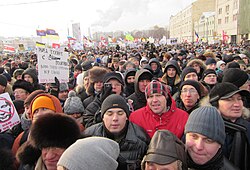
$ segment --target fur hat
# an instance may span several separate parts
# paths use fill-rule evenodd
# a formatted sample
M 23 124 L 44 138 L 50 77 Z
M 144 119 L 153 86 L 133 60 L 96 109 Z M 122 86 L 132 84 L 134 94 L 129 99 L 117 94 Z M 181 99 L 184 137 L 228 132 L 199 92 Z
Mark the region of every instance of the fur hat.
M 163 165 L 168 164 L 170 164 L 175 161 L 180 160 L 182 163 L 182 170 L 187 169 L 186 155 L 185 150 L 185 146 L 182 142 L 182 141 L 177 138 L 174 134 L 167 130 L 160 130 L 156 131 L 150 142 L 146 155 L 145 155 L 141 164 L 142 165 L 142 169 L 145 169 L 145 163 L 147 162 L 151 162 Z
M 86 137 L 88 138 L 80 139 L 78 140 L 67 149 L 62 155 L 58 162 L 58 165 L 70 170 L 88 169 L 97 170 L 116 170 L 118 166 L 117 158 L 118 158 L 120 151 L 118 143 L 113 140 L 107 138 L 101 137 Z
M 112 94 L 108 96 L 103 102 L 101 106 L 101 117 L 103 117 L 103 116 L 108 109 L 115 108 L 120 108 L 124 110 L 128 118 L 129 116 L 129 107 L 126 101 L 122 96 L 116 94 Z
M 76 141 L 80 136 L 80 129 L 75 119 L 72 118 L 64 114 L 45 114 L 40 117 L 32 124 L 30 132 L 30 139 L 32 144 L 36 147 L 40 149 L 49 147 L 53 147 L 66 148 L 68 147 Z
M 14 90 L 18 88 L 23 89 L 29 93 L 32 93 L 34 90 L 34 88 L 31 83 L 24 80 L 19 80 L 15 81 L 15 82 L 12 87 L 12 90 L 14 91 L 16 91 Z
M 244 71 L 240 69 L 236 68 L 228 68 L 230 69 L 226 69 L 223 73 L 223 77 L 222 82 L 228 82 L 232 83 L 238 87 L 240 87 L 245 84 L 248 79 L 248 74 Z
M 203 106 L 205 107 L 200 107 L 191 112 L 191 113 L 185 126 L 185 134 L 189 132 L 191 132 L 198 133 L 207 137 L 223 145 L 226 137 L 225 130 L 224 122 L 219 112 L 215 107 L 209 106 Z
M 64 105 L 64 113 L 68 114 L 68 115 L 76 113 L 83 113 L 84 111 L 83 103 L 82 103 L 81 99 L 77 96 L 76 95 L 75 91 L 71 90 L 73 91 L 71 91 L 68 93 L 68 97 L 65 102 Z
M 99 81 L 103 81 L 104 76 L 105 76 L 108 71 L 106 68 L 102 67 L 95 66 L 89 70 L 89 79 L 90 83 L 99 82 Z
M 13 77 L 16 79 L 18 75 L 23 75 L 21 74 L 25 71 L 22 69 L 16 69 L 13 73 Z

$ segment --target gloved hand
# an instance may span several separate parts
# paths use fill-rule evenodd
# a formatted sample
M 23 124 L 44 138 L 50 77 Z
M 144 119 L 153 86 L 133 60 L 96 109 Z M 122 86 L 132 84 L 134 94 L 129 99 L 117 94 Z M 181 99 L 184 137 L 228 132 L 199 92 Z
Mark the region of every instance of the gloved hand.
M 58 97 L 58 96 L 60 85 L 60 83 L 57 77 L 55 77 L 55 83 L 52 83 L 51 86 L 49 93 L 52 95 L 56 96 L 54 97 Z
M 100 97 L 101 101 L 102 103 L 106 98 L 107 97 L 111 94 L 112 94 L 112 85 L 109 83 L 105 83 L 103 89 L 103 90 L 101 94 L 101 99 Z

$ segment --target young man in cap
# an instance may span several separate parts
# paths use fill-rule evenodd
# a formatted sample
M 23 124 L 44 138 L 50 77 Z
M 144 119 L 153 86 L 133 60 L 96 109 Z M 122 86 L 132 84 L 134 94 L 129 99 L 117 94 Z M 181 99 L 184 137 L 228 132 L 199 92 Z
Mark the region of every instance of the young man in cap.
M 126 69 L 124 76 L 125 85 L 124 92 L 126 96 L 127 97 L 134 93 L 135 89 L 135 78 L 136 70 L 135 68 L 131 68 L 127 70 Z
M 101 112 L 102 122 L 94 125 L 86 129 L 83 134 L 93 136 L 101 136 L 109 138 L 114 140 L 119 143 L 120 149 L 120 154 L 118 160 L 119 165 L 118 169 L 139 169 L 140 162 L 145 154 L 150 140 L 148 136 L 144 130 L 138 126 L 134 124 L 128 120 L 129 112 L 129 108 L 127 104 L 125 99 L 121 96 L 116 94 L 112 94 L 106 98 L 102 104 L 101 108 Z
M 153 77 L 152 73 L 149 70 L 145 69 L 140 69 L 142 70 L 138 70 L 135 75 L 135 83 L 134 81 L 135 86 L 134 88 L 135 92 L 126 98 L 128 99 L 128 100 L 131 104 L 133 108 L 133 110 L 137 110 L 145 106 L 146 106 L 147 101 L 145 95 L 145 90 L 147 86 L 151 81 Z
M 201 82 L 207 89 L 209 91 L 212 89 L 217 82 L 217 75 L 215 71 L 216 70 L 210 69 L 208 69 L 204 71 L 202 75 L 203 75 L 202 78 Z
M 143 159 L 142 164 L 141 163 L 142 170 L 161 170 L 165 169 L 170 170 L 187 170 L 187 164 L 186 159 L 185 146 L 180 139 L 179 139 L 173 134 L 170 131 L 166 130 L 157 130 L 150 142 L 149 147 L 146 154 Z
M 210 103 L 214 106 L 219 110 L 222 117 L 226 126 L 226 135 L 225 144 L 223 147 L 223 154 L 236 166 L 243 170 L 250 169 L 250 162 L 248 161 L 250 157 L 250 123 L 246 120 L 242 118 L 243 110 L 243 105 L 242 96 L 249 96 L 249 92 L 245 90 L 241 90 L 236 86 L 231 83 L 225 82 L 216 84 L 214 88 L 211 91 L 209 95 L 210 99 Z
M 60 101 L 62 107 L 63 107 L 65 102 L 68 97 L 69 89 L 68 83 L 60 83 L 59 88 L 58 94 L 58 98 Z
M 131 113 L 130 118 L 129 116 L 130 121 L 144 128 L 151 138 L 157 130 L 164 129 L 168 130 L 175 134 L 178 138 L 181 138 L 183 134 L 185 125 L 188 118 L 188 114 L 184 111 L 176 107 L 176 103 L 175 102 L 172 98 L 166 86 L 160 82 L 155 80 L 154 80 L 150 82 L 146 88 L 145 93 L 147 101 L 147 105 L 146 106 Z
M 215 107 L 208 106 L 204 106 L 197 109 L 192 112 L 189 117 L 185 127 L 185 132 L 188 168 L 192 169 L 203 170 L 221 170 L 238 169 L 233 167 L 229 161 L 224 157 L 222 152 L 222 148 L 224 144 L 226 135 L 225 132 L 225 128 L 224 123 L 218 111 Z

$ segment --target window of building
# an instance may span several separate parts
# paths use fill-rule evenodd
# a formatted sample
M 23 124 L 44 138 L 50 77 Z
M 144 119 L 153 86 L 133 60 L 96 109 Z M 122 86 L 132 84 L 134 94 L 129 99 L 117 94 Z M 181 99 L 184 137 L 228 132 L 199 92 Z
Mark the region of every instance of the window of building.
M 222 14 L 222 8 L 219 8 L 219 14 Z
M 218 23 L 220 26 L 221 23 L 221 19 L 218 19 Z
M 234 14 L 233 17 L 233 21 L 237 21 L 237 14 Z
M 229 21 L 229 17 L 227 17 L 229 16 L 225 17 L 225 23 L 228 23 Z
M 234 0 L 233 7 L 233 9 L 238 9 L 238 0 Z
M 227 5 L 226 8 L 226 12 L 229 12 L 229 5 Z

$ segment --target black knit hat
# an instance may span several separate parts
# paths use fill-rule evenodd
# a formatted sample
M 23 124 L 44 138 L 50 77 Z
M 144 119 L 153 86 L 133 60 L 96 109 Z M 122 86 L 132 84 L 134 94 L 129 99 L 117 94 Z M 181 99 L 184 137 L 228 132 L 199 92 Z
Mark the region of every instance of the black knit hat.
M 129 116 L 129 107 L 126 101 L 122 96 L 116 94 L 112 94 L 108 96 L 103 102 L 101 106 L 101 117 L 103 117 L 103 116 L 108 109 L 115 108 L 120 108 L 124 110 L 128 118 Z
M 190 66 L 186 67 L 185 67 L 182 72 L 181 75 L 181 81 L 184 81 L 186 75 L 190 73 L 194 73 L 193 72 L 197 74 L 197 72 L 193 67 L 188 67 Z M 197 75 L 197 76 L 198 76 L 199 75 Z
M 203 106 L 205 107 L 200 107 L 191 112 L 191 113 L 185 126 L 185 134 L 190 132 L 197 133 L 198 133 L 207 137 L 223 145 L 225 140 L 226 135 L 225 132 L 225 128 L 223 120 L 220 114 L 216 108 L 211 106 Z
M 110 80 L 112 79 L 116 79 L 118 81 L 124 86 L 124 83 L 123 78 L 121 74 L 117 72 L 110 72 L 106 74 L 105 73 L 104 80 L 103 82 L 106 83 Z
M 18 80 L 13 84 L 12 89 L 13 91 L 18 88 L 19 88 L 23 89 L 29 93 L 32 93 L 34 90 L 34 88 L 31 83 L 21 79 L 22 80 Z
M 5 88 L 7 85 L 7 78 L 3 75 L 0 74 L 0 85 L 4 86 Z
M 232 83 L 238 87 L 240 87 L 245 84 L 248 79 L 248 74 L 244 71 L 240 69 L 236 68 L 228 68 L 230 69 L 226 69 L 223 73 L 223 77 L 222 82 L 228 82 Z
M 216 64 L 216 60 L 213 58 L 207 58 L 206 62 L 205 63 L 206 65 L 215 64 Z
M 64 114 L 55 113 L 53 114 L 47 114 L 43 115 L 32 124 L 30 132 L 30 138 L 33 145 L 40 149 L 49 147 L 53 147 L 66 148 L 68 147 L 76 141 L 80 136 L 80 130 L 79 126 L 76 121 L 72 118 Z
M 208 69 L 204 71 L 202 75 L 202 79 L 203 81 L 205 77 L 210 74 L 214 74 L 217 75 L 215 71 L 216 70 L 210 69 Z
M 209 94 L 210 99 L 210 103 L 213 105 L 214 102 L 216 102 L 221 99 L 226 99 L 238 93 L 243 96 L 249 96 L 249 92 L 245 90 L 240 90 L 238 87 L 231 83 L 227 82 L 222 82 L 224 83 L 219 83 L 214 86 L 211 90 Z
M 182 90 L 182 87 L 185 85 L 190 85 L 194 87 L 197 91 L 200 97 L 201 95 L 201 90 L 200 86 L 198 82 L 193 80 L 185 80 L 187 81 L 183 81 L 180 86 L 180 90 Z

